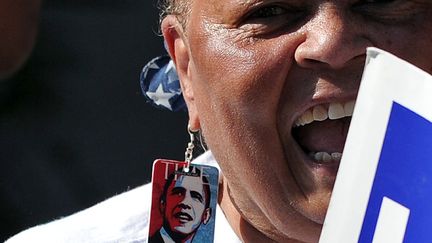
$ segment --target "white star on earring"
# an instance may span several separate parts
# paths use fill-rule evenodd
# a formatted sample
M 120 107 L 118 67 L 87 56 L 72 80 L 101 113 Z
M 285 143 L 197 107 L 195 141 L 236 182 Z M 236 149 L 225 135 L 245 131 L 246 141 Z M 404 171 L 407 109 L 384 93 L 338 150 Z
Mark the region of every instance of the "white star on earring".
M 151 91 L 146 92 L 146 94 L 149 98 L 153 100 L 155 104 L 164 106 L 165 107 L 172 111 L 172 109 L 169 99 L 176 95 L 175 93 L 170 93 L 164 92 L 162 85 L 162 82 L 158 87 L 155 92 L 149 92 Z

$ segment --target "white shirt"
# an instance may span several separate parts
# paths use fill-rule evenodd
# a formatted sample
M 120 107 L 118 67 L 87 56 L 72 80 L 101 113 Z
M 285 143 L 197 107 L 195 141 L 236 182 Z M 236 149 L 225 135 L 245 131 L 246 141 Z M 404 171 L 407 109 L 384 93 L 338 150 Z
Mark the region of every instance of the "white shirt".
M 10 238 L 6 243 L 14 243 L 43 242 L 47 243 L 72 242 L 147 242 L 148 235 L 150 206 L 151 200 L 151 184 L 147 184 L 111 198 L 70 216 L 28 229 Z M 241 242 L 232 229 L 218 204 L 216 211 L 215 237 L 214 243 L 237 243 Z M 193 161 L 196 164 L 205 164 L 218 167 L 217 163 L 210 152 L 206 152 Z

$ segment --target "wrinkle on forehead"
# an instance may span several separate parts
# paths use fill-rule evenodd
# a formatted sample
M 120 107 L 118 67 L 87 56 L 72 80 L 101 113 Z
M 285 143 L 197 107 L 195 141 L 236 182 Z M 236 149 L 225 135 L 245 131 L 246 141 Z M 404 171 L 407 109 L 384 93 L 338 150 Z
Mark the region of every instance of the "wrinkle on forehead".
M 213 8 L 211 9 L 217 10 L 220 14 L 221 12 L 219 11 L 223 10 L 223 7 L 236 6 L 250 6 L 255 4 L 258 2 L 263 1 L 261 0 L 194 0 L 197 2 L 202 1 L 200 2 L 205 1 L 205 2 L 207 9 L 209 9 L 208 7 Z M 189 1 L 194 1 L 192 0 L 186 0 Z M 230 2 L 230 4 L 226 4 L 229 2 Z
M 243 5 L 249 5 L 254 4 L 259 1 L 261 0 L 236 0 L 237 3 Z

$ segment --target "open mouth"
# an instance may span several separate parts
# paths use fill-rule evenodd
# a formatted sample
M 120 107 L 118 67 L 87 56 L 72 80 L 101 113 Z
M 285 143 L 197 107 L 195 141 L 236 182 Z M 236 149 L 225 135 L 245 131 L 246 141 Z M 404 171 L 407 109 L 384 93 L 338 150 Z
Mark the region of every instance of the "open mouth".
M 306 155 L 314 162 L 320 164 L 339 164 L 350 124 L 355 104 L 355 101 L 349 101 L 347 102 L 339 102 L 317 105 L 308 109 L 295 120 L 292 130 L 292 134 L 295 139 Z
M 179 212 L 174 215 L 175 217 L 175 218 L 179 219 L 180 222 L 184 223 L 190 221 L 192 221 L 193 220 L 191 216 L 187 213 L 183 212 Z

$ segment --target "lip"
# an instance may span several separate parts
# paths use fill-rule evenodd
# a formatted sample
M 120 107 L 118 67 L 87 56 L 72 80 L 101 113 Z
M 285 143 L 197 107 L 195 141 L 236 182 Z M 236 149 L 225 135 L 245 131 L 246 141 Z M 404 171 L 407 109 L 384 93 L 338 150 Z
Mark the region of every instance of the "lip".
M 294 142 L 294 150 L 297 154 L 300 159 L 305 162 L 305 163 L 314 173 L 316 175 L 324 177 L 331 179 L 331 178 L 335 179 L 337 174 L 340 162 L 336 161 L 332 161 L 327 163 L 318 163 L 310 158 L 303 150 L 294 138 L 293 136 L 292 138 Z
M 185 223 L 186 222 L 192 221 L 193 220 L 192 216 L 189 216 L 191 215 L 185 212 L 177 212 L 179 213 L 175 213 L 174 216 L 177 219 L 181 222 Z

